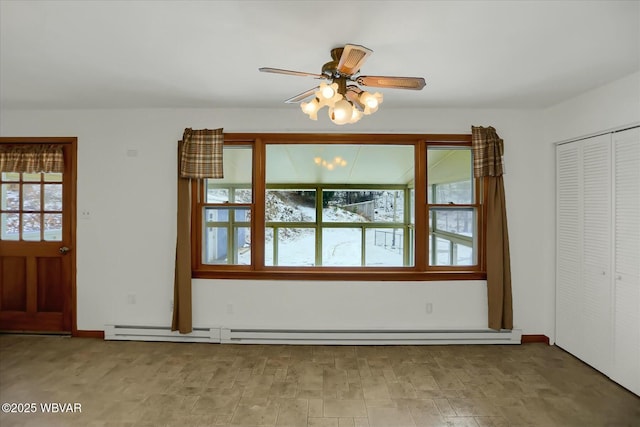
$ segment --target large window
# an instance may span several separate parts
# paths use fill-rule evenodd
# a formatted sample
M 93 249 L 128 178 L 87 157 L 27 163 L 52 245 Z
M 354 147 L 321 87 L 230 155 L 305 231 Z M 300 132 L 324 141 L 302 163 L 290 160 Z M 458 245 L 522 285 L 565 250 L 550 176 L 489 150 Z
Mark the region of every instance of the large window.
M 435 278 L 483 278 L 482 230 L 484 230 L 480 186 L 472 177 L 472 161 L 469 135 L 382 135 L 226 134 L 225 138 L 224 161 L 224 179 L 193 181 L 193 219 L 194 277 L 299 279 L 424 280 Z

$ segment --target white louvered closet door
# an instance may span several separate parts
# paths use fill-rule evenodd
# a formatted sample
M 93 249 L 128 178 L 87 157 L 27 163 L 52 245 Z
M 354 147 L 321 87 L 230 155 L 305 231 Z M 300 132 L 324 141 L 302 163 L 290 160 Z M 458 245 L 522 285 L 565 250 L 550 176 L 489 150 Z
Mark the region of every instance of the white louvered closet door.
M 586 337 L 582 333 L 582 287 L 581 283 L 582 247 L 582 220 L 581 216 L 582 208 L 582 152 L 580 143 L 571 143 L 558 146 L 556 164 L 557 190 L 557 239 L 556 250 L 557 258 L 556 281 L 556 344 L 578 357 L 582 359 L 584 351 L 582 347 Z
M 583 256 L 582 263 L 582 302 L 583 360 L 606 374 L 610 374 L 612 355 L 612 317 L 611 234 L 612 212 L 611 150 L 611 135 L 603 135 L 584 140 L 582 150 L 582 178 L 583 192 L 582 225 Z
M 611 259 L 611 135 L 605 135 L 557 146 L 557 261 L 556 284 L 556 344 L 604 373 L 609 373 L 612 358 Z
M 614 356 L 612 378 L 640 396 L 640 127 L 616 133 L 613 136 L 614 176 L 614 305 Z

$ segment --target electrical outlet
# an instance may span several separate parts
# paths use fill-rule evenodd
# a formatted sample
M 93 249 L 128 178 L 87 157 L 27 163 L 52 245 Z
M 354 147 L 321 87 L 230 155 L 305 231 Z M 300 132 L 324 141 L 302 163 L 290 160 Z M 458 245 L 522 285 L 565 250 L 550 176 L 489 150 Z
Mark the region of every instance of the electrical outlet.
M 433 311 L 433 304 L 431 302 L 427 302 L 425 305 L 425 310 L 427 314 L 431 314 Z

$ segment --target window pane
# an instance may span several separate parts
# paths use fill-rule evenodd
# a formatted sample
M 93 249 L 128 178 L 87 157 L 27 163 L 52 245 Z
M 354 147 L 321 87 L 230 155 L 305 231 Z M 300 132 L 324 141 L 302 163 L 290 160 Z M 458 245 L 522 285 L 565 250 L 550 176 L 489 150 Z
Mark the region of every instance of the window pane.
M 315 222 L 316 218 L 316 209 L 315 204 L 316 197 L 315 190 L 268 190 L 266 194 L 265 219 L 268 222 Z
M 431 208 L 429 215 L 430 245 L 430 265 L 476 265 L 477 236 L 476 229 L 476 214 L 473 208 L 464 209 L 446 208 Z
M 207 183 L 206 200 L 207 203 L 226 203 L 230 201 L 229 194 L 230 192 L 228 188 L 215 188 L 215 183 L 210 180 L 206 180 Z
M 40 182 L 41 178 L 41 174 L 39 173 L 23 173 L 22 176 L 22 180 L 25 182 Z
M 454 246 L 454 254 L 456 261 L 456 265 L 472 265 L 476 264 L 474 257 L 474 251 L 472 247 L 471 247 L 456 243 Z
M 311 228 L 297 228 L 281 227 L 277 228 L 277 238 L 274 239 L 274 227 L 267 227 L 265 239 L 265 265 L 271 266 L 275 265 L 282 266 L 314 266 L 316 257 L 315 254 L 315 229 Z M 277 261 L 275 264 L 274 259 Z
M 1 227 L 1 240 L 19 240 L 19 214 L 15 213 L 2 213 L 0 217 Z
M 221 222 L 226 224 L 233 222 L 250 222 L 250 209 L 245 207 L 233 208 L 235 207 L 227 208 L 207 207 L 205 210 L 205 223 L 214 222 Z
M 239 265 L 250 264 L 251 258 L 250 208 L 217 208 L 207 207 L 204 211 L 205 220 L 203 233 L 202 262 L 206 264 L 232 264 Z
M 322 231 L 322 266 L 362 266 L 362 229 L 358 228 L 324 228 Z
M 438 265 L 443 266 L 451 265 L 452 253 L 452 243 L 448 240 L 436 237 L 435 242 L 436 246 L 435 255 L 435 262 L 430 265 Z
M 402 228 L 372 228 L 366 230 L 366 236 L 365 257 L 367 266 L 403 266 L 404 234 Z
M 404 191 L 396 190 L 323 190 L 323 222 L 372 222 L 395 223 L 404 221 Z
M 203 258 L 202 262 L 205 264 L 227 264 L 228 248 L 228 229 L 225 227 L 216 227 L 210 226 L 205 228 L 203 243 Z
M 409 210 L 410 218 L 410 224 L 415 224 L 415 190 L 412 188 L 410 191 L 410 206 Z
M 466 148 L 429 148 L 427 153 L 428 159 L 428 203 L 437 204 L 473 204 L 472 165 L 471 149 Z
M 30 211 L 39 211 L 41 206 L 40 199 L 40 192 L 41 188 L 39 183 L 37 184 L 23 184 L 22 190 L 23 198 L 23 210 Z
M 29 241 L 40 241 L 41 239 L 40 233 L 41 227 L 41 214 L 37 213 L 30 213 L 26 214 L 22 214 L 22 240 Z
M 60 173 L 44 173 L 44 181 L 47 182 L 62 182 L 62 174 Z
M 205 233 L 203 243 L 203 264 L 222 264 L 249 265 L 251 262 L 251 250 L 250 231 L 249 227 L 233 227 L 233 238 L 231 242 L 229 240 L 229 227 L 224 227 L 209 226 L 205 228 Z
M 366 233 L 362 225 L 375 223 L 397 225 L 386 230 L 407 230 L 413 216 L 413 203 L 406 200 L 415 181 L 414 171 L 415 161 L 413 144 L 404 145 L 392 144 L 285 144 L 267 143 L 266 148 L 266 199 L 265 214 L 266 224 L 265 265 L 292 266 L 329 266 L 402 265 L 407 258 L 412 260 L 407 264 L 412 265 L 413 248 L 401 247 L 390 260 L 384 246 L 375 246 L 373 233 Z M 315 225 L 306 229 L 305 224 Z M 294 237 L 291 233 L 300 233 Z
M 9 182 L 16 182 L 20 180 L 20 174 L 15 172 L 2 172 L 1 177 L 2 181 Z
M 48 214 L 44 214 L 44 241 L 62 241 L 62 214 Z
M 239 188 L 234 190 L 234 197 L 233 201 L 236 203 L 252 203 L 252 190 L 250 189 L 245 189 Z
M 13 184 L 2 184 L 2 196 L 1 209 L 9 211 L 18 211 L 20 206 L 19 189 L 19 183 Z
M 224 178 L 218 179 L 205 179 L 206 197 L 206 203 L 252 203 L 252 192 L 251 194 L 253 169 L 252 162 L 252 146 L 233 146 L 225 145 L 223 151 L 224 173 Z
M 233 263 L 240 265 L 251 265 L 251 236 L 250 227 L 234 227 L 234 256 Z
M 62 184 L 45 184 L 44 187 L 44 210 L 49 211 L 62 211 Z

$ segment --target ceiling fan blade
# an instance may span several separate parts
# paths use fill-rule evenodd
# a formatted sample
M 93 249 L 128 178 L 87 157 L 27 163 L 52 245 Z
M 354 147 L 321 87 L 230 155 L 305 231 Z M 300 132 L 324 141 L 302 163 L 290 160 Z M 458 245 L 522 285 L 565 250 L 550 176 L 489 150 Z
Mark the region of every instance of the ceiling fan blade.
M 266 67 L 259 68 L 259 72 L 264 72 L 281 74 L 299 76 L 305 76 L 317 78 L 326 78 L 325 75 L 303 72 L 281 69 Z
M 365 86 L 402 89 L 421 90 L 426 84 L 424 78 L 418 77 L 400 77 L 378 76 L 360 76 L 355 80 L 359 84 Z
M 338 63 L 337 70 L 342 74 L 350 76 L 357 73 L 368 57 L 373 51 L 363 46 L 348 44 L 344 46 L 344 47 Z
M 284 101 L 286 103 L 298 103 L 307 98 L 313 95 L 319 88 L 319 86 L 299 94 Z

